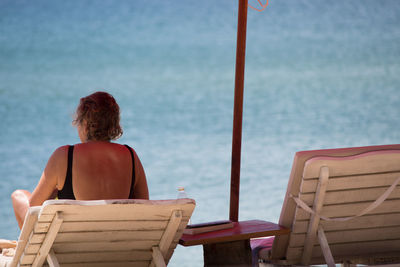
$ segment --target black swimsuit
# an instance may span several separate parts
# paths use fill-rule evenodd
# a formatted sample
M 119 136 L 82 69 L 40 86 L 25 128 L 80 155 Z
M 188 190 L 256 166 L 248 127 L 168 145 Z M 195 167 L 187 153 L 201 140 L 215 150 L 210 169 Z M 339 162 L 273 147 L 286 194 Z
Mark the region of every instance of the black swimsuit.
M 69 146 L 68 151 L 68 162 L 66 176 L 64 185 L 62 189 L 63 190 L 58 191 L 58 199 L 76 199 L 73 191 L 72 180 L 72 172 L 73 154 L 74 146 Z M 125 145 L 129 150 L 131 155 L 132 161 L 132 178 L 129 199 L 133 198 L 134 187 L 135 181 L 135 173 L 134 156 L 132 148 L 127 145 Z

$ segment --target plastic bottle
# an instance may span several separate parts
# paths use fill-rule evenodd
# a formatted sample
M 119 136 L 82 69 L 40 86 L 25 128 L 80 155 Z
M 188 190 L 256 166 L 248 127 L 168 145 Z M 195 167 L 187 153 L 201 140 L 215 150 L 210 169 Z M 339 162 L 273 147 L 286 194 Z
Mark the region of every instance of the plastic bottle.
M 179 186 L 177 190 L 178 190 L 177 200 L 178 199 L 188 198 L 188 197 L 185 191 L 183 186 Z M 189 226 L 191 223 L 191 219 L 189 219 L 188 224 Z
M 184 187 L 180 186 L 179 186 L 177 190 L 178 190 L 178 192 L 177 199 L 188 198 L 188 197 L 184 189 Z

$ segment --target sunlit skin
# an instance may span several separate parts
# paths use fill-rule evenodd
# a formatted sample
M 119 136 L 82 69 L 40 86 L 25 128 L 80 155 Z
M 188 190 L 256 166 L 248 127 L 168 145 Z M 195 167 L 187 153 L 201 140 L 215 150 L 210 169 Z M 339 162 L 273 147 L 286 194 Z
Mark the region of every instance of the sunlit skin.
M 125 146 L 118 144 L 105 141 L 86 140 L 85 121 L 81 124 L 77 125 L 78 134 L 82 143 L 75 145 L 74 152 L 72 175 L 73 179 L 73 190 L 77 200 L 116 199 L 125 199 L 129 197 L 132 175 L 132 159 L 129 151 Z M 67 167 L 68 146 L 61 146 L 53 152 L 49 159 L 40 179 L 38 184 L 32 193 L 26 190 L 16 190 L 11 196 L 15 214 L 19 227 L 22 228 L 23 222 L 27 211 L 29 207 L 42 205 L 45 200 L 54 199 L 58 190 L 62 189 L 64 185 Z M 134 199 L 149 199 L 149 195 L 145 173 L 142 165 L 135 151 L 134 153 L 135 163 L 135 176 Z

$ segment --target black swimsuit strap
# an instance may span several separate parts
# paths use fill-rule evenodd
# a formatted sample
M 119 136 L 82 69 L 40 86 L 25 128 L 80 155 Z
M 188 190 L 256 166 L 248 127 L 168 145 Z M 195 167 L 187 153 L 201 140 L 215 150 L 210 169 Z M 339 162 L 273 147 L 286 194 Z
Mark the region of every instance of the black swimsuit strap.
M 73 194 L 72 176 L 72 172 L 73 156 L 74 146 L 69 146 L 68 151 L 68 159 L 67 170 L 64 185 L 62 189 L 58 193 L 58 198 L 61 199 L 75 199 L 74 192 Z
M 130 190 L 129 199 L 133 199 L 134 190 L 135 180 L 135 169 L 134 158 L 133 149 L 127 145 L 125 145 L 128 149 L 130 152 L 132 160 L 132 177 L 131 186 Z

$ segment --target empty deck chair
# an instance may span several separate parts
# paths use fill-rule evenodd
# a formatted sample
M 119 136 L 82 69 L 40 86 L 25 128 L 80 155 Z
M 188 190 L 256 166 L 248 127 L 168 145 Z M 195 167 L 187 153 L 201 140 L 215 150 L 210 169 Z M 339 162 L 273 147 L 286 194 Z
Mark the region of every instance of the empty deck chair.
M 333 267 L 334 263 L 357 264 L 387 264 L 400 263 L 400 145 L 388 145 L 353 148 L 324 150 L 314 151 L 305 151 L 296 153 L 279 223 L 281 225 L 291 229 L 290 235 L 278 236 L 273 240 L 272 249 L 261 249 L 259 256 L 269 262 L 286 265 L 295 264 L 301 265 L 318 264 L 327 264 Z M 266 241 L 266 245 L 271 245 L 271 240 Z
M 31 207 L 26 217 L 20 236 L 14 257 L 6 259 L 3 265 L 10 266 L 42 266 L 45 261 L 51 266 L 161 266 L 165 266 L 170 259 L 195 206 L 194 199 L 179 199 L 177 200 L 105 200 L 95 201 L 53 200 L 47 201 L 40 207 Z

